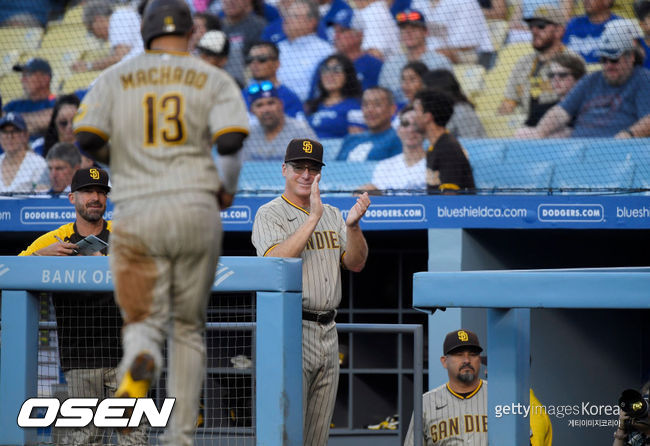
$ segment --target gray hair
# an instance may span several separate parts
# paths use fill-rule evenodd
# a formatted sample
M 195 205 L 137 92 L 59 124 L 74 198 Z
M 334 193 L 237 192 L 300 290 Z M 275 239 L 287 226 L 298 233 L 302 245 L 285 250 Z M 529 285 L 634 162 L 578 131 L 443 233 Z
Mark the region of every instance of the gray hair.
M 296 4 L 300 3 L 305 4 L 308 8 L 308 17 L 312 18 L 319 22 L 320 18 L 320 13 L 318 3 L 313 0 L 296 0 L 295 2 Z
M 81 165 L 81 154 L 78 148 L 74 144 L 70 143 L 62 142 L 58 142 L 50 148 L 46 156 L 46 161 L 55 160 L 61 160 L 73 167 Z
M 90 0 L 83 8 L 83 15 L 82 20 L 85 26 L 89 29 L 92 25 L 94 21 L 97 16 L 105 16 L 107 17 L 111 15 L 113 11 L 112 5 L 106 0 Z

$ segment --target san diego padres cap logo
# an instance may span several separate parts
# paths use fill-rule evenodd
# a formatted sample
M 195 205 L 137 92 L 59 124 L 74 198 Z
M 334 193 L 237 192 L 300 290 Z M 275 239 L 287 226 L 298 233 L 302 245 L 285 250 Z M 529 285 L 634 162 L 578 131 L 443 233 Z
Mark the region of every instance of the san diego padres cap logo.
M 463 331 L 465 330 L 461 330 L 457 332 L 458 338 L 460 341 L 467 342 L 469 338 L 467 332 Z
M 167 32 L 174 32 L 176 28 L 174 22 L 174 20 L 172 16 L 166 16 L 164 19 L 164 31 Z
M 89 174 L 92 179 L 97 180 L 100 178 L 100 174 L 98 170 L 96 168 L 92 168 L 89 170 Z
M 313 147 L 310 141 L 306 140 L 304 141 L 303 142 L 303 146 L 302 148 L 304 152 L 309 154 L 312 153 Z

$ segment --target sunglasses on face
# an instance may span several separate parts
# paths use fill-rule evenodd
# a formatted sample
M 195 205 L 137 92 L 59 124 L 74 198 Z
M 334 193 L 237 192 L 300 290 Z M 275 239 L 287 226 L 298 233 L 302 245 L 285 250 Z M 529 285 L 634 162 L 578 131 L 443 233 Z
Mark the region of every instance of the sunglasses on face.
M 272 60 L 276 60 L 276 59 L 270 56 L 247 56 L 245 60 L 245 61 L 247 65 L 252 63 L 255 62 L 261 63 L 265 63 Z
M 536 28 L 540 30 L 544 30 L 549 24 L 549 23 L 542 20 L 533 20 L 528 23 L 529 28 L 531 29 Z
M 572 75 L 571 74 L 570 72 L 551 72 L 548 74 L 548 78 L 551 79 L 557 78 L 559 79 L 563 79 L 567 78 Z
M 321 166 L 313 165 L 301 164 L 290 162 L 286 164 L 288 164 L 292 167 L 293 171 L 297 173 L 298 174 L 303 174 L 305 170 L 308 170 L 309 174 L 312 175 L 316 175 L 321 172 Z
M 71 126 L 72 122 L 72 121 L 67 120 L 63 119 L 62 120 L 58 120 L 57 123 L 58 126 L 64 128 L 68 126 L 70 124 Z
M 422 15 L 417 12 L 413 11 L 408 13 L 402 12 L 399 13 L 395 16 L 398 23 L 399 24 L 416 21 L 423 21 Z
M 410 126 L 416 127 L 416 126 L 415 122 L 404 119 L 401 119 L 400 122 L 400 126 L 404 128 L 405 128 L 412 127 Z
M 602 57 L 600 57 L 600 63 L 604 65 L 607 63 L 616 64 L 619 62 L 620 58 L 621 57 L 616 58 Z
M 249 94 L 253 95 L 259 93 L 260 91 L 264 92 L 272 90 L 274 87 L 273 83 L 269 81 L 261 81 L 263 82 L 255 83 L 250 85 L 247 90 Z
M 17 135 L 22 133 L 22 130 L 17 129 L 13 128 L 15 129 L 1 129 L 0 132 L 1 134 L 11 136 Z
M 322 74 L 329 73 L 343 73 L 344 71 L 343 67 L 340 65 L 323 65 L 320 70 Z

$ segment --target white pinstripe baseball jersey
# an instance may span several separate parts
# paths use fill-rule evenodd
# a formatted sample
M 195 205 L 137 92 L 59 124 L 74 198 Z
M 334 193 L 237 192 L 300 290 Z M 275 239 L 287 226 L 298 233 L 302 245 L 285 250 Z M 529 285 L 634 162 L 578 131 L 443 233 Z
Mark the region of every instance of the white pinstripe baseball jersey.
M 340 267 L 346 244 L 346 228 L 340 210 L 328 204 L 323 204 L 323 214 L 301 255 L 303 262 L 303 308 L 312 311 L 325 311 L 337 308 L 341 299 L 341 274 Z M 252 242 L 259 256 L 273 256 L 273 248 L 286 239 L 305 223 L 309 215 L 308 211 L 291 202 L 283 195 L 260 207 L 255 218 L 252 234 Z
M 112 201 L 118 202 L 131 198 L 170 192 L 201 190 L 216 193 L 220 184 L 215 166 L 210 153 L 211 142 L 223 133 L 238 132 L 248 133 L 248 118 L 245 104 L 236 83 L 224 72 L 186 53 L 149 51 L 113 66 L 100 75 L 85 97 L 74 120 L 75 131 L 91 132 L 110 142 Z
M 424 394 L 422 398 L 423 408 L 423 444 L 427 446 L 444 446 L 465 445 L 488 446 L 487 423 L 487 381 L 481 380 L 476 390 L 469 395 L 464 397 L 452 391 L 446 383 Z M 404 446 L 413 446 L 413 419 L 411 419 Z

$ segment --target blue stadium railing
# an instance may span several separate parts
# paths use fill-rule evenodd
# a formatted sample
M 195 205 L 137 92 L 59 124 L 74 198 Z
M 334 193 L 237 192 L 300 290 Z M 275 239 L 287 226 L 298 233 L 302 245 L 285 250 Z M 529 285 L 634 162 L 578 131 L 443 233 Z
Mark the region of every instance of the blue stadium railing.
M 302 381 L 301 352 L 301 259 L 241 257 L 223 257 L 217 270 L 213 290 L 217 292 L 257 292 L 256 367 L 256 385 L 265 391 L 256 393 L 257 445 L 302 446 L 302 388 L 294 383 Z M 56 259 L 40 257 L 0 257 L 0 280 L 2 320 L 0 361 L 0 445 L 16 445 L 35 444 L 36 430 L 20 429 L 15 422 L 22 403 L 28 398 L 36 396 L 39 305 L 34 291 L 112 291 L 112 281 L 106 257 L 73 257 Z
M 488 399 L 488 431 L 489 443 L 501 446 L 511 446 L 529 444 L 530 431 L 528 418 L 521 416 L 510 416 L 497 418 L 494 408 L 498 405 L 508 406 L 519 403 L 528 406 L 530 383 L 530 308 L 584 309 L 605 308 L 630 309 L 650 309 L 650 268 L 611 268 L 566 270 L 502 271 L 427 272 L 415 273 L 413 280 L 413 307 L 425 309 L 442 308 L 484 308 L 489 305 L 487 316 L 487 346 L 490 356 L 490 373 Z M 440 339 L 429 339 L 429 344 L 438 343 Z

